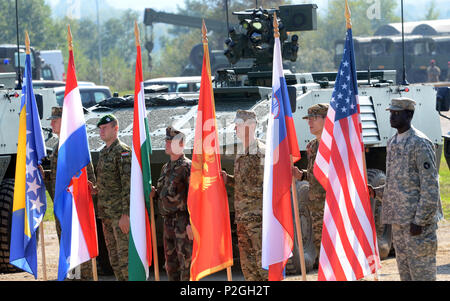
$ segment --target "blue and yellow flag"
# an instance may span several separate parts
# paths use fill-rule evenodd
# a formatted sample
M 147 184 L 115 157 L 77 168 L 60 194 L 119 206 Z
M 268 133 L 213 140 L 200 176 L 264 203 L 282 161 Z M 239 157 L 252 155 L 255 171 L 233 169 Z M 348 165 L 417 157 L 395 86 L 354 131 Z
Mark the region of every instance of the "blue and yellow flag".
M 26 34 L 26 42 L 27 46 L 23 87 L 20 112 L 17 155 L 13 207 L 11 234 L 10 257 L 10 263 L 15 266 L 33 275 L 37 280 L 37 265 L 36 232 L 42 220 L 46 210 L 46 198 L 44 181 L 43 176 L 39 170 L 38 166 L 46 155 L 45 145 L 35 98 L 32 85 L 31 61 L 29 47 L 28 34 Z

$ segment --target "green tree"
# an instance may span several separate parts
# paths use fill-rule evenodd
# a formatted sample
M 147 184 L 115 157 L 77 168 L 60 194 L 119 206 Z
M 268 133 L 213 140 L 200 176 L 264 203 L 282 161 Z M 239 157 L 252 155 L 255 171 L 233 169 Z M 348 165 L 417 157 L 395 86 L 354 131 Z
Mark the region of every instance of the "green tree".
M 201 30 L 184 27 L 173 27 L 169 32 L 175 37 L 163 37 L 161 41 L 163 46 L 159 53 L 152 53 L 152 58 L 153 69 L 151 72 L 151 77 L 168 76 L 179 76 L 185 67 L 189 62 L 189 55 L 192 47 L 201 42 Z M 182 15 L 188 15 L 218 20 L 226 21 L 225 0 L 185 0 L 185 8 L 178 8 L 177 14 Z M 254 1 L 242 0 L 228 1 L 229 19 L 230 24 L 238 23 L 238 18 L 231 12 L 246 10 L 244 9 L 254 8 Z M 208 35 L 209 50 L 215 49 L 224 50 L 224 41 L 228 35 L 226 25 L 222 32 L 214 32 Z M 280 1 L 270 0 L 264 1 L 258 0 L 258 6 L 266 8 L 277 7 L 281 5 L 290 3 L 292 1 Z
M 328 4 L 328 8 L 325 14 L 318 14 L 317 19 L 317 31 L 303 32 L 299 33 L 300 41 L 299 59 L 296 65 L 297 69 L 305 72 L 324 71 L 329 71 L 337 69 L 334 65 L 335 42 L 338 40 L 344 40 L 346 31 L 345 10 L 345 1 L 339 0 L 331 0 Z M 380 25 L 398 21 L 398 17 L 395 16 L 394 11 L 397 3 L 393 0 L 380 0 L 376 1 L 364 0 L 354 0 L 349 2 L 349 6 L 351 13 L 352 30 L 353 36 L 370 36 Z
M 51 29 L 53 26 L 53 21 L 51 18 L 51 10 L 49 6 L 45 4 L 45 0 L 28 0 L 26 1 L 18 1 L 19 38 L 20 43 L 24 45 L 24 34 L 25 30 L 28 30 L 32 46 L 39 49 L 45 48 L 47 45 L 48 38 L 55 35 Z M 2 0 L 0 3 L 0 15 L 2 16 L 0 19 L 0 43 L 10 43 L 15 44 L 17 43 L 16 32 L 16 13 L 15 0 Z
M 435 20 L 439 18 L 440 14 L 441 13 L 437 10 L 436 9 L 436 4 L 435 0 L 432 0 L 428 5 L 426 15 L 425 13 L 425 17 L 424 15 L 425 20 Z

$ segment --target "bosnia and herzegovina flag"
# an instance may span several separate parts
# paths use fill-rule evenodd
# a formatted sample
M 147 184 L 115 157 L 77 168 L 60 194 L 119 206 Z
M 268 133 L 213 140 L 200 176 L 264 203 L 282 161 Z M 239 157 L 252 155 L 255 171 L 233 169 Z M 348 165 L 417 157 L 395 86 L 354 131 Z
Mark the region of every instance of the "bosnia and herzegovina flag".
M 91 195 L 88 188 L 86 167 L 91 161 L 80 93 L 77 85 L 71 36 L 69 27 L 68 31 L 69 43 L 69 58 L 61 124 L 57 166 L 54 211 L 61 225 L 60 253 L 58 271 L 58 280 L 65 280 L 68 271 L 98 255 L 98 247 L 94 208 Z
M 266 139 L 263 198 L 262 251 L 262 267 L 269 270 L 269 280 L 282 280 L 285 266 L 292 253 L 294 237 L 292 204 L 291 206 L 292 163 L 300 160 L 300 155 L 290 104 L 286 81 L 283 73 L 280 41 L 279 36 L 275 35 L 273 70 L 272 96 L 271 111 L 269 115 Z
M 33 275 L 37 280 L 37 261 L 36 238 L 36 231 L 41 222 L 46 210 L 46 198 L 44 181 L 38 167 L 42 160 L 47 155 L 32 84 L 32 78 L 31 63 L 29 47 L 28 34 L 26 34 L 27 44 L 27 48 L 25 64 L 24 81 L 22 92 L 20 115 L 15 179 L 11 233 L 10 256 L 10 263 L 15 266 Z
M 152 260 L 152 240 L 149 221 L 149 212 L 147 208 L 150 208 L 149 200 L 151 189 L 151 176 L 150 165 L 151 143 L 149 134 L 145 103 L 142 68 L 141 49 L 138 34 L 137 24 L 135 24 L 137 53 L 136 64 L 135 90 L 134 101 L 133 129 L 132 152 L 131 176 L 130 185 L 130 224 L 129 247 L 128 257 L 129 263 L 128 270 L 129 280 L 146 280 L 149 275 L 149 266 Z

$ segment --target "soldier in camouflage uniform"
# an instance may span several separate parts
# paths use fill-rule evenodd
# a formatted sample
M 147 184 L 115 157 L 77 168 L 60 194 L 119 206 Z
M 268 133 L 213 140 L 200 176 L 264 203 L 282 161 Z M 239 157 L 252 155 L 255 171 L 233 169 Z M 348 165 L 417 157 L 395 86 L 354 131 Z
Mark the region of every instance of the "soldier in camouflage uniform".
M 44 170 L 44 180 L 46 187 L 53 202 L 54 202 L 55 193 L 56 175 L 58 155 L 59 142 L 60 126 L 61 128 L 62 107 L 52 107 L 52 111 L 51 116 L 46 119 L 51 121 L 52 132 L 58 136 L 58 141 L 53 148 L 51 155 L 49 156 L 50 166 L 50 170 Z M 81 264 L 80 271 L 75 271 L 70 272 L 68 279 L 80 278 L 83 280 L 88 280 L 92 279 L 92 274 L 91 261 Z M 96 183 L 95 175 L 92 164 L 91 162 L 87 167 L 88 179 L 89 183 Z M 61 228 L 59 220 L 55 217 L 55 225 L 59 242 L 61 238 Z M 81 270 L 81 275 L 80 275 L 79 274 Z M 72 275 L 73 272 L 76 274 Z
M 387 224 L 392 224 L 393 243 L 396 253 L 397 264 L 401 280 L 427 280 L 436 280 L 437 222 L 442 214 L 442 209 L 440 201 L 439 184 L 434 145 L 423 133 L 411 126 L 411 121 L 414 113 L 415 103 L 412 99 L 401 97 L 392 100 L 390 107 L 390 122 L 392 127 L 397 129 L 397 133 L 388 140 L 387 147 L 386 170 L 386 182 L 383 193 L 379 188 L 374 189 L 378 197 L 382 197 L 382 223 Z
M 252 281 L 264 281 L 268 280 L 268 272 L 261 267 L 262 243 L 262 211 L 264 168 L 264 163 L 265 145 L 259 140 L 255 138 L 255 130 L 257 122 L 256 115 L 253 111 L 237 110 L 235 119 L 236 127 L 236 134 L 242 143 L 234 162 L 234 176 L 222 172 L 225 184 L 234 188 L 234 196 L 235 222 L 237 226 L 238 245 L 240 256 L 240 264 L 245 280 Z
M 317 266 L 320 252 L 324 210 L 326 194 L 325 190 L 314 176 L 313 171 L 315 160 L 317 154 L 320 141 L 327 112 L 329 105 L 326 103 L 320 103 L 310 107 L 308 110 L 308 115 L 304 116 L 303 119 L 307 119 L 311 132 L 316 138 L 310 141 L 306 147 L 308 164 L 306 170 L 300 170 L 296 167 L 294 167 L 294 177 L 298 180 L 305 180 L 309 182 L 308 202 L 307 205 L 311 214 L 313 235 L 313 239 L 316 252 L 315 266 Z
M 189 214 L 187 206 L 191 161 L 183 154 L 184 142 L 184 134 L 170 126 L 166 130 L 166 152 L 170 157 L 170 161 L 165 164 L 162 168 L 160 176 L 157 182 L 157 187 L 152 187 L 151 197 L 154 197 L 157 202 L 160 214 L 164 220 L 163 238 L 164 242 L 165 266 L 169 281 L 188 281 L 190 277 L 190 269 L 192 254 L 193 235 L 191 230 Z
M 107 144 L 100 152 L 96 170 L 97 172 L 97 186 L 95 190 L 98 194 L 98 216 L 102 221 L 103 231 L 111 265 L 113 269 L 115 277 L 120 281 L 124 281 L 128 280 L 128 248 L 130 187 L 131 167 L 131 148 L 120 140 L 118 137 L 119 124 L 117 118 L 113 114 L 109 114 L 102 117 L 97 124 L 100 129 L 100 137 Z
M 44 170 L 44 179 L 45 185 L 53 202 L 54 201 L 55 193 L 56 174 L 56 170 L 58 154 L 59 142 L 59 138 L 61 123 L 62 111 L 62 107 L 52 107 L 51 116 L 46 119 L 51 121 L 52 132 L 58 136 L 58 142 L 54 146 L 51 153 L 48 158 L 50 162 L 50 170 Z M 55 225 L 58 238 L 60 242 L 61 234 L 61 228 L 60 224 L 58 220 L 55 215 Z

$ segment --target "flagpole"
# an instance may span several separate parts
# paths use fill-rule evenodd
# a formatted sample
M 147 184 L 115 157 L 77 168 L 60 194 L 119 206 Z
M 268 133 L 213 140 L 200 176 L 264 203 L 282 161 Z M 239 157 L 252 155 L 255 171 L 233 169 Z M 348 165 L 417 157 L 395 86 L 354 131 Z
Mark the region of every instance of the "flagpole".
M 294 176 L 292 176 L 292 187 L 293 203 L 293 207 L 296 229 L 296 235 L 298 244 L 299 254 L 301 266 L 302 279 L 303 281 L 307 281 L 304 255 L 304 251 L 302 237 L 301 227 L 301 223 L 299 215 L 298 203 L 296 186 L 295 181 L 296 181 Z M 294 165 L 293 162 L 292 155 L 290 156 L 291 164 L 291 169 Z
M 150 197 L 150 219 L 152 235 L 152 247 L 153 253 L 154 267 L 155 281 L 160 281 L 159 270 L 158 254 L 157 245 L 155 222 L 154 213 L 154 204 L 153 199 L 154 198 Z M 140 47 L 140 35 L 138 25 L 136 21 L 135 22 L 134 26 L 135 34 L 135 41 L 136 47 Z
M 42 259 L 43 273 L 43 277 L 44 281 L 47 281 L 47 276 L 46 261 L 45 248 L 44 229 L 44 224 L 43 219 L 40 224 L 39 228 L 41 239 L 41 251 Z M 28 31 L 25 31 L 25 38 L 26 54 L 30 56 L 31 51 L 30 50 L 30 42 L 29 38 Z
M 361 132 L 362 153 L 363 168 L 364 174 L 367 182 L 368 184 L 367 168 L 366 163 L 365 152 L 365 148 L 364 143 L 362 139 L 362 132 L 361 121 L 359 117 L 360 130 Z M 346 27 L 347 29 L 351 29 L 352 25 L 351 20 L 351 14 L 348 3 L 348 0 L 345 0 L 345 9 Z M 375 266 L 374 281 L 378 281 L 378 268 L 376 263 Z M 358 103 L 358 113 L 359 111 L 359 101 Z
M 155 281 L 160 281 L 159 270 L 158 256 L 157 249 L 156 232 L 155 228 L 154 209 L 154 204 L 153 199 L 154 198 L 150 197 L 150 213 L 151 223 L 152 239 L 153 257 L 154 261 L 154 265 Z

